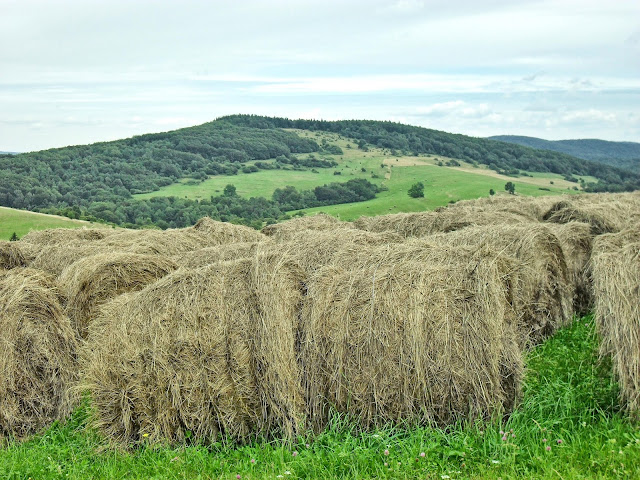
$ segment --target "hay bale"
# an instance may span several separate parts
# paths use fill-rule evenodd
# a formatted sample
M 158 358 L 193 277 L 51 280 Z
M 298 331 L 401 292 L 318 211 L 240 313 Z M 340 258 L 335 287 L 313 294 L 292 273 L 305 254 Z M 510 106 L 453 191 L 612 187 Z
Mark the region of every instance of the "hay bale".
M 34 259 L 30 262 L 29 267 L 46 272 L 55 276 L 59 276 L 65 269 L 77 261 L 81 259 L 99 254 L 106 254 L 113 253 L 114 249 L 110 247 L 101 247 L 89 242 L 89 244 L 72 245 L 68 246 L 61 245 L 45 246 L 41 247 L 37 252 Z
M 365 427 L 393 422 L 414 424 L 449 423 L 456 420 L 490 416 L 512 408 L 518 394 L 522 369 L 522 359 L 515 332 L 505 317 L 509 305 L 497 265 L 499 254 L 491 255 L 478 254 L 471 249 L 445 247 L 418 240 L 402 245 L 392 245 L 374 248 L 347 264 L 327 266 L 310 278 L 302 315 L 300 359 L 306 373 L 304 382 L 311 426 L 316 430 L 323 428 L 329 419 L 330 409 L 357 419 Z
M 516 212 L 480 209 L 471 206 L 466 208 L 444 208 L 431 212 L 395 214 L 369 218 L 362 217 L 354 222 L 355 227 L 372 232 L 394 232 L 405 238 L 426 236 L 434 233 L 456 231 L 467 227 L 504 224 L 523 223 L 529 223 L 533 220 L 530 216 Z
M 42 273 L 31 269 L 16 268 L 5 272 L 0 272 L 0 327 L 2 331 L 0 338 L 0 424 L 0 437 L 22 439 L 41 430 L 56 420 L 64 419 L 70 411 L 71 404 L 65 393 L 76 377 L 76 368 L 75 356 L 78 346 L 75 334 L 59 303 L 59 293 L 49 277 Z
M 179 255 L 173 256 L 172 260 L 181 267 L 193 268 L 197 268 L 223 261 L 228 261 L 251 257 L 268 251 L 271 246 L 271 242 L 267 241 L 259 242 L 245 242 L 220 245 L 212 247 L 208 247 Z
M 296 232 L 290 232 L 285 241 L 278 242 L 274 249 L 291 258 L 309 274 L 327 265 L 345 262 L 349 263 L 354 258 L 370 250 L 375 247 L 397 243 L 401 243 L 403 239 L 395 233 L 390 232 L 378 233 L 367 232 L 351 228 L 337 228 L 333 230 L 318 231 L 314 230 L 304 230 Z
M 205 242 L 207 246 L 211 246 L 235 243 L 240 243 L 257 242 L 265 240 L 264 235 L 252 228 L 225 222 L 215 221 L 208 217 L 202 217 L 194 226 L 183 230 L 188 231 L 192 231 L 205 238 Z
M 178 268 L 174 261 L 157 256 L 122 253 L 107 254 L 103 253 L 83 258 L 72 264 L 63 271 L 59 278 L 59 283 L 68 300 L 66 306 L 66 312 L 79 336 L 86 337 L 88 325 L 95 315 L 97 308 L 108 300 L 126 292 L 141 290 L 145 286 L 165 276 Z
M 145 435 L 149 442 L 184 442 L 191 431 L 191 441 L 213 441 L 222 434 L 240 440 L 254 438 L 260 434 L 293 438 L 304 424 L 304 407 L 295 349 L 303 278 L 298 268 L 278 255 L 261 255 L 253 258 L 221 263 L 194 270 L 180 269 L 139 292 L 126 294 L 103 306 L 99 318 L 91 323 L 89 336 L 83 351 L 83 388 L 90 391 L 96 414 L 94 422 L 110 439 L 125 445 L 141 442 Z
M 324 231 L 331 231 L 336 229 L 353 228 L 350 223 L 341 221 L 334 217 L 320 212 L 319 214 L 292 219 L 284 222 L 265 226 L 261 231 L 265 235 L 281 241 L 288 240 L 298 232 L 308 230 L 321 232 Z
M 7 270 L 18 267 L 25 267 L 32 259 L 29 250 L 24 248 L 17 242 L 0 241 L 0 270 Z
M 578 222 L 570 222 L 566 224 L 549 224 L 549 228 L 556 236 L 560 242 L 568 269 L 571 290 L 573 291 L 573 312 L 580 315 L 588 313 L 593 305 L 591 278 L 589 259 L 591 255 L 593 239 L 593 235 L 589 224 Z
M 620 385 L 620 396 L 629 412 L 636 420 L 640 419 L 640 233 L 640 226 L 617 234 L 602 235 L 594 240 L 592 262 L 596 325 L 601 341 L 601 353 L 612 357 L 614 373 Z
M 590 203 L 565 200 L 561 200 L 553 205 L 543 216 L 543 220 L 549 222 L 564 224 L 574 221 L 590 224 L 592 234 L 597 235 L 619 231 L 622 227 L 621 221 L 626 218 L 625 209 L 622 205 L 616 202 Z
M 511 301 L 517 316 L 518 328 L 523 348 L 536 344 L 553 333 L 558 328 L 567 324 L 572 318 L 572 292 L 569 273 L 560 241 L 546 225 L 537 223 L 532 224 L 471 227 L 448 233 L 426 237 L 432 241 L 448 245 L 465 246 L 481 249 L 489 248 L 510 256 L 514 261 L 514 268 L 509 272 L 504 273 L 508 277 Z
M 31 231 L 20 240 L 23 242 L 40 246 L 48 246 L 59 245 L 66 246 L 91 242 L 103 239 L 115 233 L 115 229 L 105 227 L 103 228 L 64 228 L 48 229 L 35 231 Z

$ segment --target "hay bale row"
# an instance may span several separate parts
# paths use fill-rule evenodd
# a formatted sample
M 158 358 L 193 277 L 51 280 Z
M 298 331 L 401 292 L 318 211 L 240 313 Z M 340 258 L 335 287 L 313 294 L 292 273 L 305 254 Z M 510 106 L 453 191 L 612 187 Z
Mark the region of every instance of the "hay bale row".
M 0 437 L 20 439 L 37 432 L 54 421 L 66 418 L 72 406 L 66 392 L 76 379 L 77 372 L 76 357 L 78 342 L 69 320 L 64 314 L 60 301 L 60 295 L 52 279 L 40 272 L 30 269 L 17 268 L 0 273 L 0 370 Z
M 601 342 L 601 353 L 612 357 L 614 372 L 620 385 L 620 397 L 634 418 L 640 419 L 640 226 L 617 234 L 602 235 L 596 238 L 593 247 L 592 262 L 596 323 Z

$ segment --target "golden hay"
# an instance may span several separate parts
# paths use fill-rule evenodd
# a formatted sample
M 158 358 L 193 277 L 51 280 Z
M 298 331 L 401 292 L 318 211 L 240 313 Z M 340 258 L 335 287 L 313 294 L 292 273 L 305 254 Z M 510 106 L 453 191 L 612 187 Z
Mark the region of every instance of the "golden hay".
M 305 372 L 304 383 L 311 426 L 316 430 L 323 428 L 329 419 L 330 410 L 349 414 L 365 427 L 390 422 L 407 422 L 411 424 L 447 423 L 456 420 L 490 416 L 512 408 L 518 394 L 522 369 L 522 358 L 514 329 L 505 319 L 505 310 L 509 307 L 497 265 L 499 254 L 489 256 L 464 248 L 450 248 L 417 240 L 406 244 L 373 248 L 350 263 L 326 267 L 310 278 L 302 316 L 300 360 Z
M 510 272 L 503 272 L 508 278 L 511 301 L 515 313 L 522 346 L 526 347 L 537 343 L 554 332 L 558 328 L 567 324 L 572 317 L 572 293 L 568 269 L 560 242 L 550 229 L 543 224 L 531 223 L 531 224 L 472 227 L 450 233 L 434 235 L 428 238 L 432 241 L 449 245 L 464 246 L 476 248 L 489 248 L 514 258 L 515 265 Z
M 196 250 L 171 257 L 173 261 L 181 267 L 194 268 L 201 267 L 222 261 L 228 261 L 251 257 L 261 253 L 267 252 L 271 246 L 271 242 L 267 240 L 259 242 L 246 242 L 226 244 L 212 247 L 207 247 L 202 249 Z
M 68 300 L 66 306 L 66 312 L 79 335 L 85 338 L 88 325 L 95 315 L 98 307 L 110 299 L 126 292 L 139 290 L 179 268 L 173 261 L 157 256 L 122 253 L 107 254 L 103 253 L 82 258 L 65 269 L 59 277 L 59 283 Z
M 83 388 L 91 392 L 92 404 L 96 411 L 95 424 L 113 440 L 125 445 L 147 440 L 151 442 L 184 442 L 191 431 L 191 442 L 210 441 L 222 434 L 241 440 L 264 434 L 293 438 L 304 424 L 304 406 L 295 349 L 303 278 L 298 268 L 276 255 L 263 255 L 250 259 L 225 262 L 194 270 L 180 269 L 139 292 L 126 294 L 103 306 L 101 316 L 90 325 L 90 332 L 82 354 Z
M 578 222 L 570 222 L 566 224 L 549 224 L 548 226 L 560 242 L 568 269 L 571 288 L 573 292 L 573 312 L 582 315 L 589 312 L 593 304 L 591 278 L 589 263 L 592 248 L 593 238 L 590 224 Z
M 14 268 L 27 266 L 30 260 L 30 255 L 27 253 L 28 249 L 24 249 L 18 242 L 14 242 L 0 241 L 0 271 L 4 269 L 6 270 Z
M 69 320 L 63 313 L 56 287 L 46 275 L 31 269 L 16 268 L 5 272 L 0 272 L 0 327 L 2 331 L 0 338 L 0 424 L 0 437 L 11 437 L 21 439 L 40 430 L 56 420 L 65 418 L 71 409 L 66 392 L 76 377 L 76 368 L 75 356 L 78 344 Z
M 91 242 L 105 238 L 116 232 L 115 229 L 105 227 L 103 228 L 60 228 L 35 231 L 31 231 L 21 239 L 21 242 L 42 246 L 48 246 L 59 245 L 66 246 L 82 243 Z
M 617 234 L 603 235 L 595 239 L 593 247 L 592 264 L 596 322 L 601 342 L 601 353 L 612 357 L 614 372 L 620 385 L 620 396 L 631 414 L 636 420 L 640 419 L 640 225 L 634 228 Z
M 315 215 L 302 217 L 293 219 L 280 223 L 265 226 L 261 231 L 263 234 L 281 241 L 287 240 L 300 231 L 310 230 L 315 231 L 331 231 L 339 228 L 344 229 L 353 227 L 350 223 L 341 221 L 334 217 L 326 214 L 321 213 Z

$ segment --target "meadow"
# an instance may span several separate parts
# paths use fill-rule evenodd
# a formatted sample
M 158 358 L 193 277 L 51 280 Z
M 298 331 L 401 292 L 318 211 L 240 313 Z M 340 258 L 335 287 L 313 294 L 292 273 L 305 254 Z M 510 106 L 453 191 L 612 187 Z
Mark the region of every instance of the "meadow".
M 33 230 L 39 230 L 53 228 L 78 228 L 92 226 L 89 222 L 71 219 L 63 217 L 2 207 L 0 207 L 0 240 L 9 240 L 14 232 L 19 238 Z

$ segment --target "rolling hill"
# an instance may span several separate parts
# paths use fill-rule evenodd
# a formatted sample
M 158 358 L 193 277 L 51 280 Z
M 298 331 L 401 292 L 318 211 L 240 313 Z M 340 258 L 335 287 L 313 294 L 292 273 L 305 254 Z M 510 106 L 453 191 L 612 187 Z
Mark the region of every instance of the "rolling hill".
M 9 240 L 14 232 L 19 238 L 33 230 L 39 230 L 51 228 L 78 228 L 91 226 L 91 223 L 84 221 L 71 219 L 64 217 L 3 207 L 0 207 L 0 240 Z
M 576 157 L 630 170 L 636 172 L 640 172 L 640 143 L 630 142 L 618 142 L 595 139 L 582 139 L 551 141 L 534 137 L 507 135 L 489 137 L 490 139 L 534 148 L 569 154 Z
M 374 121 L 344 121 L 332 122 L 235 115 L 201 125 L 163 133 L 143 135 L 122 140 L 12 155 L 0 155 L 0 205 L 128 226 L 184 227 L 193 224 L 202 216 L 256 226 L 285 217 L 288 212 L 359 203 L 349 214 L 426 209 L 460 199 L 487 195 L 489 190 L 502 191 L 505 181 L 518 179 L 517 193 L 551 194 L 569 190 L 604 191 L 632 190 L 640 187 L 640 175 L 616 168 L 563 154 L 395 123 Z M 419 180 L 428 186 L 424 202 L 409 202 L 406 196 L 407 185 Z M 363 205 L 378 198 L 376 205 Z

